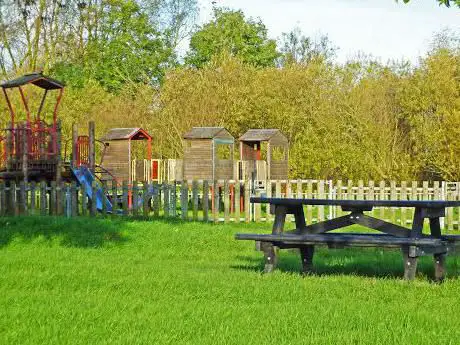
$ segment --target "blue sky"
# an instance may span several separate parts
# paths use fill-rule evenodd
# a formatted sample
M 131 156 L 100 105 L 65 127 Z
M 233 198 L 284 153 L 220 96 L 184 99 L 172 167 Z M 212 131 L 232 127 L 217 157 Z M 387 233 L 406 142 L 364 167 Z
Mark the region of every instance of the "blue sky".
M 242 10 L 248 16 L 262 19 L 269 31 L 269 37 L 275 38 L 297 26 L 308 36 L 317 36 L 321 34 L 327 34 L 332 42 L 340 48 L 337 54 L 337 59 L 343 62 L 360 52 L 380 58 L 384 62 L 390 59 L 407 59 L 414 62 L 428 50 L 433 34 L 447 28 L 460 33 L 460 9 L 456 7 L 447 8 L 439 6 L 436 0 L 413 0 L 408 4 L 403 4 L 402 0 L 398 4 L 393 0 L 216 0 L 217 5 Z M 211 18 L 212 6 L 212 0 L 199 0 L 200 10 L 200 23 L 204 23 Z

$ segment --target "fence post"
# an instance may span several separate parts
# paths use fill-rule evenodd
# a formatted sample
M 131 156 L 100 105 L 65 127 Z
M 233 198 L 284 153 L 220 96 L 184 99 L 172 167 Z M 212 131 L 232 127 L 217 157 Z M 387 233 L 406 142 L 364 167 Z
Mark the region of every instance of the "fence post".
M 36 211 L 36 182 L 34 181 L 33 180 L 30 184 L 30 203 L 29 214 L 31 215 L 35 215 Z
M 169 185 L 167 181 L 166 180 L 163 184 L 163 203 L 164 217 L 168 217 L 167 218 L 170 216 L 169 201 Z
M 101 185 L 102 191 L 102 215 L 105 216 L 107 215 L 107 208 L 106 197 L 108 193 L 108 190 L 107 181 L 105 180 L 102 181 L 102 187 Z
M 154 217 L 159 217 L 160 201 L 159 186 L 158 182 L 155 181 L 153 184 L 153 205 Z
M 177 212 L 176 208 L 177 204 L 177 195 L 176 197 L 177 189 L 177 182 L 175 181 L 171 184 L 170 189 L 170 216 L 175 218 L 177 216 Z
M 123 216 L 128 216 L 129 214 L 129 207 L 128 202 L 129 188 L 128 183 L 126 180 L 122 182 L 122 202 Z
M 219 190 L 218 181 L 216 180 L 214 180 L 213 187 L 213 196 L 214 202 L 213 217 L 214 223 L 218 223 L 219 221 L 219 211 L 220 207 L 219 202 Z
M 143 184 L 143 204 L 142 202 L 143 210 L 143 217 L 146 218 L 148 217 L 149 211 L 149 200 L 148 189 L 149 191 L 148 185 L 149 187 L 148 182 L 144 181 Z
M 116 215 L 119 208 L 118 188 L 117 180 L 113 179 L 111 181 L 112 199 L 111 198 L 112 207 L 112 215 Z
M 56 181 L 51 181 L 50 200 L 50 214 L 53 216 L 55 216 L 57 212 L 56 211 L 57 209 L 56 204 L 57 200 Z
M 206 223 L 209 219 L 209 182 L 206 180 L 204 180 L 203 183 L 203 219 Z
M 245 180 L 244 183 L 244 198 L 245 218 L 245 222 L 248 223 L 251 221 L 250 206 L 250 189 L 249 180 Z
M 72 217 L 76 217 L 78 214 L 78 208 L 77 210 L 78 204 L 78 195 L 77 186 L 75 181 L 72 181 L 71 186 L 71 215 Z
M 197 221 L 198 219 L 198 182 L 197 180 L 193 180 L 192 183 L 192 203 L 193 217 L 193 221 Z
M 325 191 L 324 180 L 319 180 L 318 183 L 318 198 L 320 199 L 324 199 L 325 197 Z M 324 211 L 325 207 L 322 205 L 321 205 L 317 207 L 318 212 L 317 219 L 318 222 L 324 221 Z
M 336 185 L 336 198 L 337 200 L 341 200 L 343 198 L 342 193 L 342 180 L 337 180 Z M 342 212 L 341 207 L 337 206 L 335 208 L 336 213 L 336 217 L 341 216 L 342 214 Z
M 41 181 L 40 186 L 40 215 L 42 216 L 46 216 L 47 212 L 47 186 L 45 181 Z
M 408 199 L 407 190 L 407 182 L 405 181 L 401 181 L 401 191 L 400 196 L 401 200 L 406 200 Z M 401 224 L 402 226 L 406 226 L 407 220 L 407 208 L 403 207 L 401 207 Z
M 306 221 L 307 225 L 308 225 L 312 224 L 313 218 L 313 210 L 312 205 L 307 205 L 307 210 Z M 306 197 L 307 199 L 311 199 L 313 194 L 313 181 L 309 179 L 307 182 L 307 186 Z
M 20 183 L 19 196 L 19 214 L 24 215 L 26 215 L 27 209 L 27 204 L 26 206 L 27 201 L 26 188 L 25 181 L 21 181 Z
M 379 200 L 385 200 L 385 190 L 386 186 L 385 185 L 385 181 L 380 181 L 379 186 Z M 380 215 L 380 218 L 383 220 L 385 220 L 385 209 L 384 207 L 380 207 L 379 211 Z
M 133 181 L 132 190 L 132 196 L 133 194 L 132 203 L 132 212 L 133 216 L 137 217 L 139 214 L 139 190 L 137 182 Z
M 92 181 L 91 188 L 91 203 L 90 214 L 92 217 L 96 216 L 97 212 L 97 186 L 96 181 Z
M 223 197 L 224 207 L 224 222 L 227 223 L 228 223 L 230 218 L 229 209 L 229 184 L 228 180 L 225 180 L 224 183 Z
M 187 221 L 188 219 L 188 182 L 185 180 L 183 180 L 181 186 L 181 216 L 182 220 Z

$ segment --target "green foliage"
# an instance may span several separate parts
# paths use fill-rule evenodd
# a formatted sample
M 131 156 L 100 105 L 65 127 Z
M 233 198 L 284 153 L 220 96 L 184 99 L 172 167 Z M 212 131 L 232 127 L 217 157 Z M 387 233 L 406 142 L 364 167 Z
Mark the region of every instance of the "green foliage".
M 243 11 L 234 11 L 230 10 L 216 9 L 214 12 L 214 18 L 208 23 L 204 25 L 191 37 L 190 46 L 190 51 L 186 58 L 186 62 L 191 65 L 197 67 L 201 67 L 210 62 L 213 56 L 217 56 L 225 53 L 240 58 L 243 62 L 254 66 L 261 67 L 274 66 L 275 60 L 278 56 L 276 49 L 276 41 L 268 39 L 266 26 L 260 21 L 245 18 Z
M 294 28 L 293 30 L 287 33 L 283 33 L 279 43 L 281 55 L 279 61 L 280 65 L 284 65 L 292 63 L 308 63 L 314 59 L 324 59 L 328 61 L 332 60 L 338 48 L 332 45 L 327 35 L 324 35 L 317 38 L 313 38 L 303 35 L 299 28 Z
M 458 78 L 459 52 L 446 50 L 434 53 L 423 60 L 420 68 L 408 69 L 406 65 L 382 65 L 374 61 L 358 60 L 342 66 L 329 64 L 321 59 L 312 60 L 309 64 L 291 64 L 284 67 L 259 69 L 230 57 L 218 59 L 199 70 L 179 69 L 168 74 L 161 92 L 162 108 L 156 123 L 157 137 L 163 144 L 161 155 L 172 158 L 182 155 L 181 136 L 192 126 L 225 126 L 237 138 L 249 128 L 280 128 L 290 139 L 290 177 L 297 178 L 389 179 L 460 179 L 458 133 L 460 96 Z
M 72 219 L 42 217 L 2 219 L 0 237 L 0 307 L 2 311 L 0 344 L 40 345 L 165 344 L 213 345 L 218 344 L 387 344 L 457 344 L 460 340 L 458 332 L 459 315 L 457 301 L 460 293 L 459 258 L 451 255 L 447 260 L 447 280 L 441 285 L 432 284 L 426 277 L 432 274 L 433 261 L 431 257 L 420 258 L 418 266 L 421 277 L 412 283 L 402 282 L 403 266 L 399 250 L 360 249 L 336 250 L 318 247 L 314 264 L 319 274 L 306 277 L 301 276 L 299 254 L 292 251 L 281 251 L 279 270 L 269 275 L 263 275 L 263 254 L 255 251 L 253 243 L 233 240 L 234 233 L 268 231 L 269 224 L 212 225 L 203 223 L 191 223 L 88 218 Z

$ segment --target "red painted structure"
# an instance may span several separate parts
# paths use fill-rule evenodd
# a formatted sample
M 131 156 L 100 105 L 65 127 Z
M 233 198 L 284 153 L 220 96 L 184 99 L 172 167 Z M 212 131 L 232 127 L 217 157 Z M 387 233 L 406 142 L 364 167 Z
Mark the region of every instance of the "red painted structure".
M 0 177 L 4 179 L 22 179 L 26 180 L 30 177 L 36 179 L 59 179 L 60 173 L 60 142 L 57 115 L 64 88 L 64 84 L 58 81 L 38 73 L 34 73 L 0 84 L 8 107 L 10 115 L 7 127 L 3 131 L 0 147 L 2 151 L 0 157 L 3 161 Z M 29 84 L 44 90 L 39 107 L 35 112 L 31 110 L 26 96 L 25 89 Z M 44 113 L 44 107 L 48 94 L 53 91 L 58 91 L 53 109 L 52 117 L 47 118 Z M 23 107 L 22 118 L 14 107 L 10 99 L 12 90 L 17 90 Z

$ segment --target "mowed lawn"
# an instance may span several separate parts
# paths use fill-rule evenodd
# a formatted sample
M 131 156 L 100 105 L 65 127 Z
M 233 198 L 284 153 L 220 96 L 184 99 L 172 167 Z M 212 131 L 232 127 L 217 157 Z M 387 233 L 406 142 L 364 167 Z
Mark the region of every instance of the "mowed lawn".
M 234 233 L 268 230 L 268 224 L 218 225 L 172 221 L 125 221 L 120 219 L 80 218 L 71 220 L 62 218 L 0 219 L 0 344 L 278 344 L 460 344 L 460 260 L 453 257 L 448 258 L 448 278 L 441 286 L 428 280 L 433 273 L 431 257 L 421 260 L 419 273 L 415 282 L 402 281 L 402 261 L 399 251 L 374 249 L 318 250 L 314 260 L 318 274 L 305 277 L 299 274 L 300 262 L 296 252 L 282 252 L 279 271 L 264 276 L 262 253 L 254 251 L 254 243 L 233 240 Z

